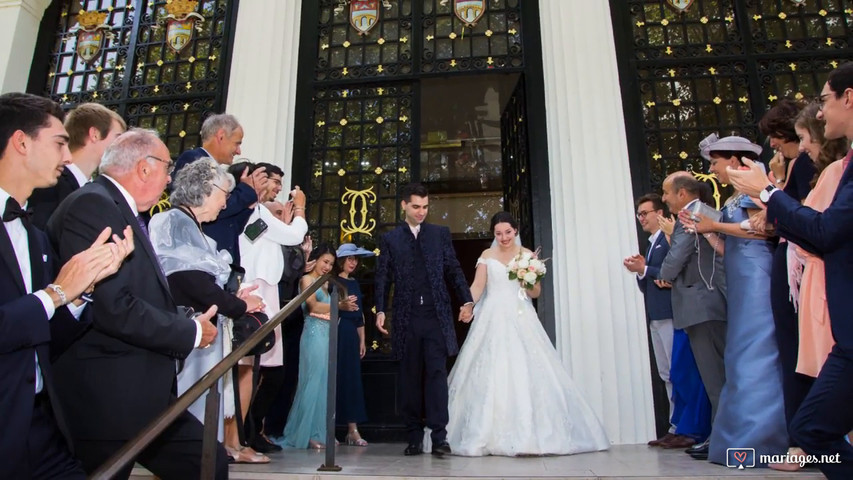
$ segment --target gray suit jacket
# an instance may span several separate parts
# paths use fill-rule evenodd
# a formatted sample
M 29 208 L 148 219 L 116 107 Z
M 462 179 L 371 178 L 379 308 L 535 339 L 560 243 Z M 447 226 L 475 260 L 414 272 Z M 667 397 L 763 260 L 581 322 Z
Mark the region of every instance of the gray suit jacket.
M 706 239 L 699 235 L 698 247 L 696 247 L 696 235 L 685 232 L 681 222 L 677 221 L 671 238 L 671 247 L 660 269 L 660 279 L 673 283 L 672 293 L 673 327 L 681 329 L 711 320 L 726 321 L 726 290 L 725 273 L 721 256 L 714 253 L 713 249 Z M 712 288 L 708 288 L 706 282 L 710 283 Z

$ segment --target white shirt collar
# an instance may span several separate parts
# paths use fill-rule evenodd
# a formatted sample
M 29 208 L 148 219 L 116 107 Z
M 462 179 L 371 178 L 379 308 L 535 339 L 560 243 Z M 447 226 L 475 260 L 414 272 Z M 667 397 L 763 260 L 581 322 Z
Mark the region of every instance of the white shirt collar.
M 82 187 L 84 185 L 90 181 L 90 177 L 88 179 L 80 168 L 80 167 L 73 163 L 66 165 L 66 167 L 73 175 L 77 181 L 78 185 Z
M 6 202 L 7 204 L 8 199 L 11 195 L 1 187 L 0 188 L 0 217 L 5 214 Z
M 102 174 L 102 176 L 110 181 L 118 188 L 134 215 L 138 215 L 137 205 L 135 201 L 129 192 L 118 182 L 116 180 L 105 174 Z
M 682 210 L 684 210 L 688 209 L 695 203 L 699 201 L 699 199 L 697 198 L 695 199 L 694 199 L 687 204 L 683 208 Z
M 661 231 L 662 230 L 658 229 L 651 235 L 649 241 L 651 245 L 654 245 L 658 238 L 661 233 Z
M 419 224 L 415 226 L 413 226 L 407 223 L 407 225 L 414 236 L 417 238 L 418 235 L 420 230 L 421 225 Z

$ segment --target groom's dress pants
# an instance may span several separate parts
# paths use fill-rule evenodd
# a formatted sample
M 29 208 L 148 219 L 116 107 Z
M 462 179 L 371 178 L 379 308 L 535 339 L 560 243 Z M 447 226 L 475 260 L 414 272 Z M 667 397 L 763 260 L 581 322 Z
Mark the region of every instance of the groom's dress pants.
M 421 444 L 423 439 L 423 408 L 425 404 L 426 424 L 432 431 L 431 436 L 434 443 L 446 440 L 446 426 L 448 422 L 448 390 L 446 365 L 447 355 L 445 340 L 440 328 L 439 321 L 433 306 L 413 306 L 406 336 L 405 349 L 400 365 L 400 382 L 403 418 L 406 425 L 408 444 Z

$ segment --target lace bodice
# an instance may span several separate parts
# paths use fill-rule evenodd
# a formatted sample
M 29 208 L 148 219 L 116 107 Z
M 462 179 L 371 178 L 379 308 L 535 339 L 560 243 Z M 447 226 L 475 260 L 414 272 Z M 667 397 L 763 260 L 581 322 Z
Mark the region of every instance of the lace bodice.
M 506 265 L 494 258 L 481 258 L 477 259 L 477 265 L 482 264 L 487 265 L 487 284 L 484 292 L 484 296 L 492 296 L 508 298 L 513 298 L 517 297 L 530 303 L 530 298 L 524 293 L 518 281 L 509 279 Z

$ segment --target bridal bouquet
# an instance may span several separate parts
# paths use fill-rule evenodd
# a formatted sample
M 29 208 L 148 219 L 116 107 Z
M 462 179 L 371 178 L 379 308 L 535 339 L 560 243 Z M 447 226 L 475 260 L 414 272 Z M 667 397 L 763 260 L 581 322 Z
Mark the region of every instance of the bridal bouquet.
M 510 280 L 518 281 L 524 289 L 532 289 L 546 274 L 545 260 L 541 260 L 537 258 L 537 253 L 526 251 L 521 251 L 507 266 L 507 272 Z

